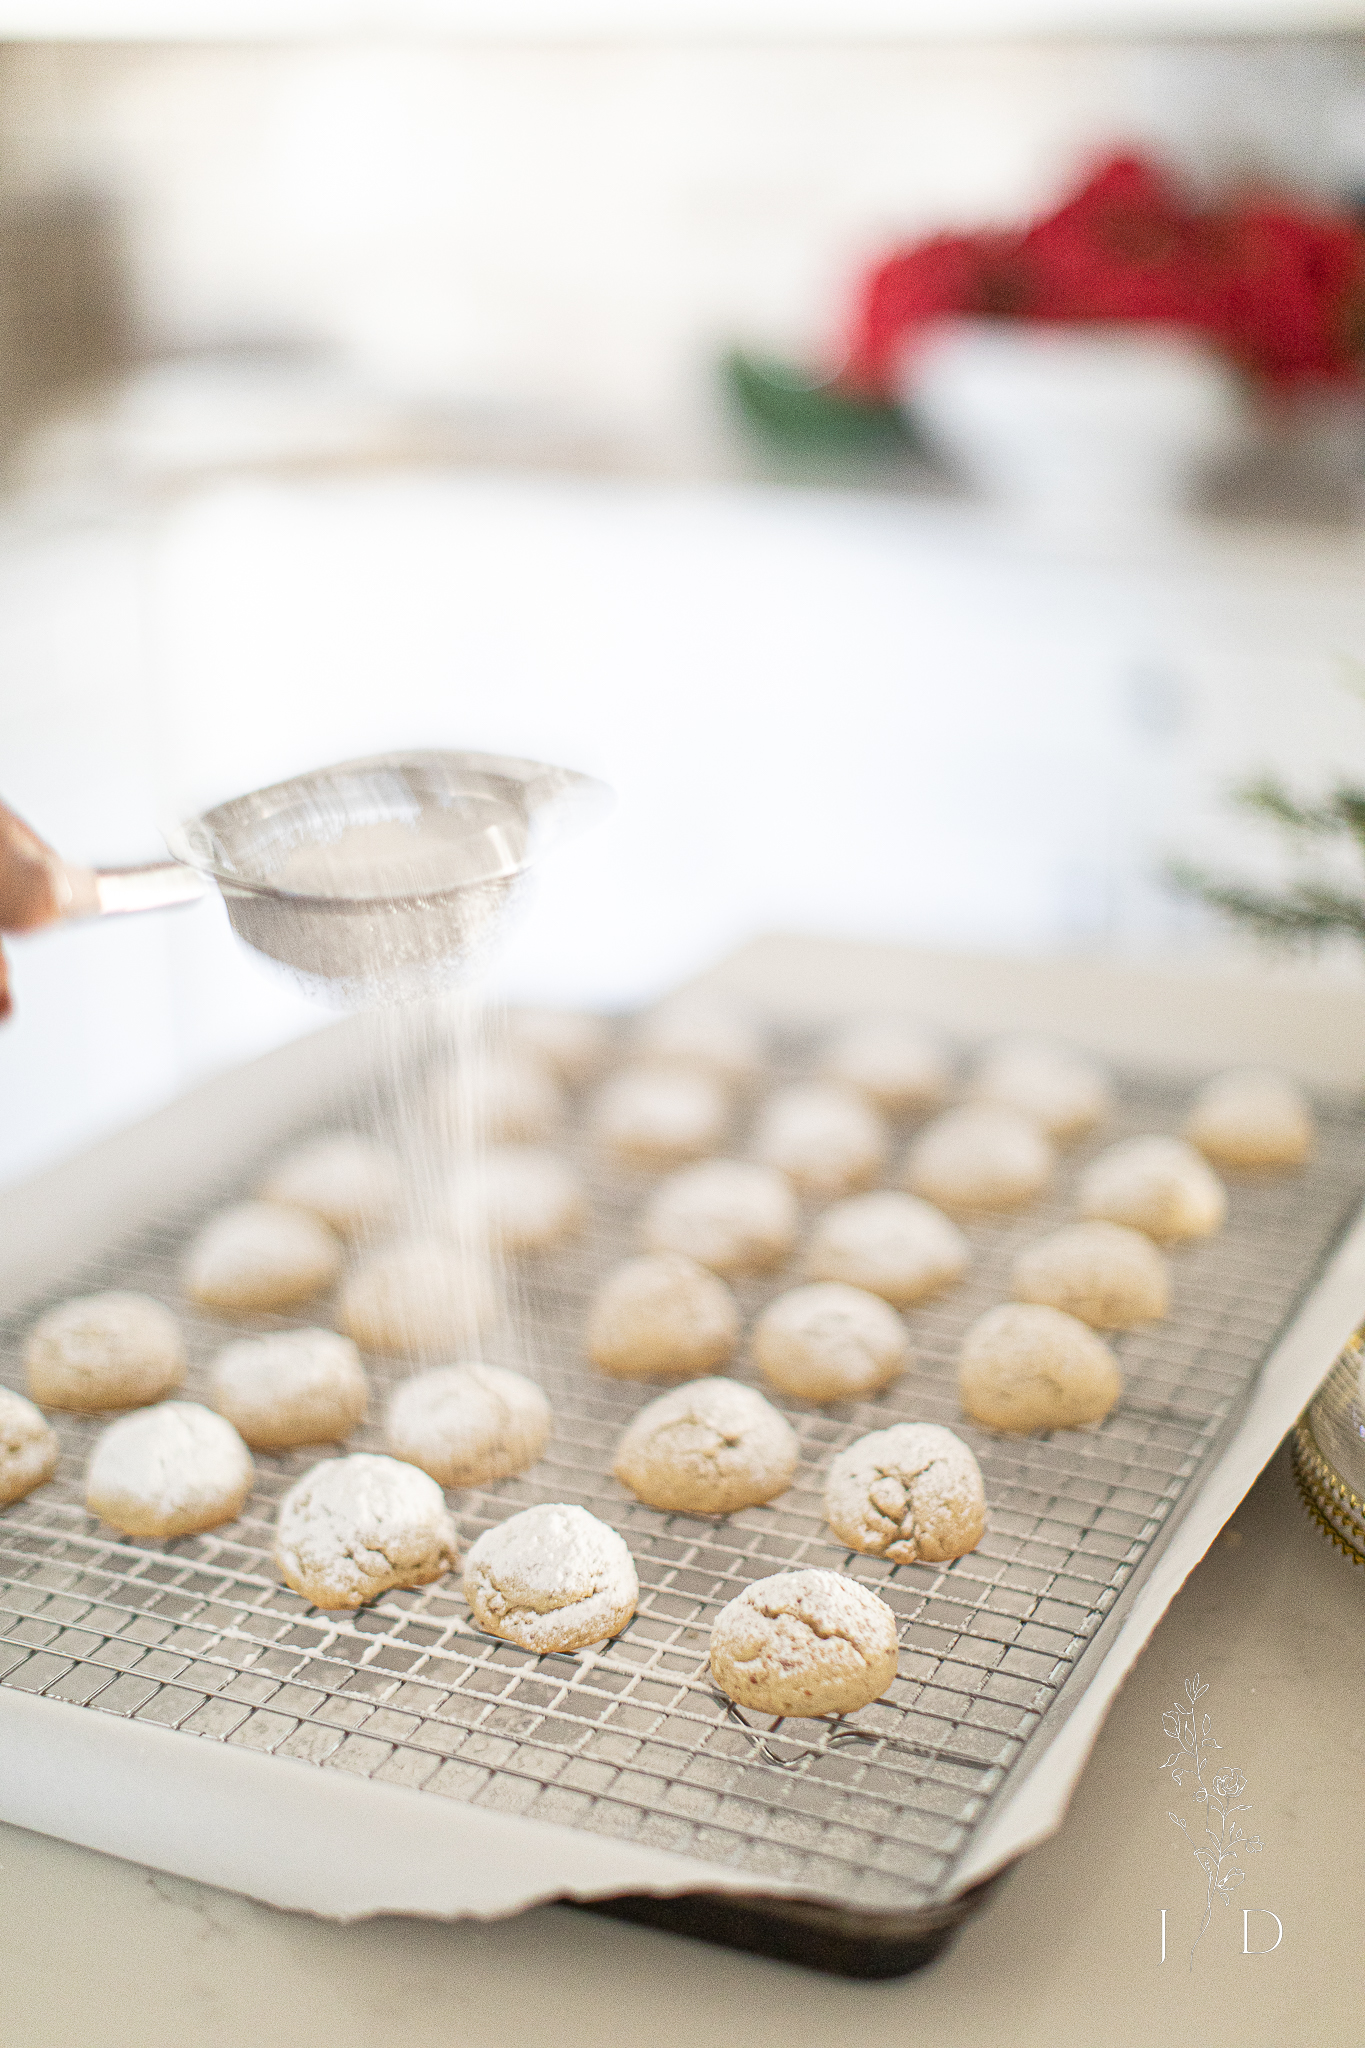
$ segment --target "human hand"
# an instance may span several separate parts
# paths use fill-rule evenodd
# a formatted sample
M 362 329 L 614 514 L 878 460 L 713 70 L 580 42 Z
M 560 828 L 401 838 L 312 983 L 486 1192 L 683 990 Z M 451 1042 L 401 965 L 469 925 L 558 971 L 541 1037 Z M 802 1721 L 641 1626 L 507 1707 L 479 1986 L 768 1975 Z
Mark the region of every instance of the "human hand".
M 0 802 L 0 931 L 21 933 L 37 929 L 63 915 L 71 890 L 60 858 L 12 811 Z M 0 949 L 0 1021 L 9 1016 L 13 1007 L 4 955 Z

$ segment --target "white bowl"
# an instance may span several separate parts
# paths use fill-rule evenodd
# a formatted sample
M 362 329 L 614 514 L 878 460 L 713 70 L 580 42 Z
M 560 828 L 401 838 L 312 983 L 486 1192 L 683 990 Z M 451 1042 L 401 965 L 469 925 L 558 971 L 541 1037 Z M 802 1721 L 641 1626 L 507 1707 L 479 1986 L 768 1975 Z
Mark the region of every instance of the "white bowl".
M 964 319 L 937 324 L 908 355 L 901 383 L 901 400 L 919 428 L 950 464 L 987 495 L 1038 514 L 1074 522 L 1156 520 L 1185 510 L 1210 467 L 1248 445 L 1256 430 L 1250 399 L 1238 377 L 1213 351 L 1190 337 L 1164 330 L 1097 326 L 1048 326 Z

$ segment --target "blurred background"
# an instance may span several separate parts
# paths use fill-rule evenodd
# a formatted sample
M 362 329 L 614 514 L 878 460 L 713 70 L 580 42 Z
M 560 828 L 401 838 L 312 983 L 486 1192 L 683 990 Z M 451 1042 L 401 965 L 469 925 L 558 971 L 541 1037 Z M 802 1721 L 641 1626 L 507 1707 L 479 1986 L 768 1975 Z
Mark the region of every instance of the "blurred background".
M 0 52 L 0 793 L 73 861 L 154 859 L 162 821 L 293 771 L 388 745 L 464 745 L 527 753 L 597 772 L 619 793 L 613 820 L 549 867 L 495 974 L 509 996 L 609 1006 L 645 1001 L 758 931 L 838 932 L 952 948 L 1244 961 L 1253 943 L 1166 879 L 1172 856 L 1271 880 L 1284 866 L 1279 840 L 1228 803 L 1232 787 L 1270 771 L 1309 796 L 1365 767 L 1365 425 L 1346 291 L 1327 374 L 1274 374 L 1198 334 L 1117 318 L 1050 326 L 1041 357 L 1011 307 L 957 302 L 870 386 L 846 373 L 867 282 L 896 248 L 1040 221 L 1117 151 L 1161 168 L 1194 216 L 1263 192 L 1335 233 L 1349 268 L 1365 211 L 1365 36 L 1305 4 L 1118 16 L 980 1 L 953 42 L 919 10 L 712 6 L 705 19 L 522 7 L 502 42 L 433 6 L 397 29 L 329 35 L 323 6 L 232 34 L 245 9 L 180 42 L 144 10 L 17 28 Z M 13 946 L 18 1015 L 0 1034 L 0 1182 L 16 1180 L 228 1064 L 328 1021 L 236 946 L 218 907 L 39 936 Z M 1344 942 L 1315 971 L 1359 972 Z

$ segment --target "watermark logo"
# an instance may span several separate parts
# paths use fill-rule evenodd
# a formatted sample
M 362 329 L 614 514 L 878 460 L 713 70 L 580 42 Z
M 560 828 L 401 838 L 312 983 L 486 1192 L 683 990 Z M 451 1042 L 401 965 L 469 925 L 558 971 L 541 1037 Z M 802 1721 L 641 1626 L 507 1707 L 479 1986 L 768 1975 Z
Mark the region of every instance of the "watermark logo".
M 1190 1952 L 1190 1963 L 1220 1901 L 1231 1909 L 1237 1889 L 1247 1878 L 1240 1859 L 1262 1850 L 1260 1837 L 1249 1835 L 1239 1816 L 1250 1814 L 1251 1806 L 1243 1797 L 1249 1783 L 1245 1773 L 1235 1766 L 1216 1771 L 1211 1753 L 1222 1750 L 1213 1733 L 1211 1715 L 1199 1705 L 1210 1689 L 1197 1674 L 1185 1682 L 1185 1698 L 1163 1714 L 1163 1731 L 1176 1745 L 1160 1769 L 1170 1772 L 1172 1785 L 1188 1792 L 1195 1811 L 1190 1820 L 1170 1809 L 1167 1816 L 1185 1836 L 1202 1876 L 1205 1891 L 1204 1914 Z M 1245 1909 L 1243 1954 L 1268 1953 L 1278 1946 L 1284 1932 L 1277 1916 L 1265 1909 Z M 1267 1947 L 1250 1945 L 1249 1921 L 1254 1912 L 1276 1922 L 1276 1940 Z M 1162 1962 L 1166 1959 L 1165 1911 L 1162 1915 Z

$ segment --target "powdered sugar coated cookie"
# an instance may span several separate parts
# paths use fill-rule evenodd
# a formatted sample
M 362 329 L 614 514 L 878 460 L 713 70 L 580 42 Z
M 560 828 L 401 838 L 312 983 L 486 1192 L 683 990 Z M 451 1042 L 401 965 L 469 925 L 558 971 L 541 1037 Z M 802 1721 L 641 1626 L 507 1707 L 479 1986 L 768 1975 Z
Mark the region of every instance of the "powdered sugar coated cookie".
M 958 1227 L 927 1201 L 894 1190 L 853 1197 L 834 1205 L 819 1218 L 804 1255 L 805 1271 L 814 1279 L 843 1282 L 867 1290 L 901 1306 L 926 1298 L 955 1283 L 966 1270 L 971 1255 L 967 1241 Z
M 644 1220 L 644 1239 L 652 1250 L 679 1252 L 717 1272 L 759 1271 L 782 1262 L 794 1242 L 799 1220 L 798 1204 L 787 1179 L 775 1169 L 752 1162 L 713 1159 L 681 1171 L 664 1182 L 649 1201 Z
M 85 1497 L 88 1510 L 128 1535 L 167 1538 L 205 1530 L 236 1519 L 251 1489 L 254 1467 L 245 1443 L 227 1420 L 197 1403 L 176 1401 L 131 1414 L 110 1425 L 98 1439 L 87 1464 Z
M 635 1416 L 620 1440 L 611 1470 L 642 1501 L 659 1509 L 722 1514 L 772 1499 L 789 1488 L 799 1460 L 798 1439 L 784 1417 L 753 1389 L 725 1378 L 703 1378 L 671 1390 L 652 1401 Z
M 634 1042 L 635 1053 L 650 1063 L 671 1065 L 706 1074 L 725 1085 L 749 1083 L 758 1073 L 764 1058 L 765 1036 L 753 1014 L 734 1000 L 700 991 L 687 991 L 666 1001 L 639 1021 Z
M 525 1470 L 541 1456 L 553 1425 L 549 1403 L 541 1388 L 524 1375 L 502 1367 L 477 1362 L 435 1368 L 400 1383 L 389 1400 L 385 1433 L 389 1452 L 424 1469 L 444 1487 L 468 1487 Z
M 186 1348 L 179 1322 L 161 1303 L 143 1294 L 115 1291 L 67 1300 L 41 1317 L 28 1334 L 25 1353 L 27 1383 L 31 1396 L 45 1406 L 78 1411 L 97 1411 L 138 1406 L 162 1399 L 182 1384 L 186 1370 Z
M 825 1515 L 834 1534 L 856 1551 L 884 1556 L 897 1563 L 942 1562 L 974 1550 L 986 1528 L 985 1491 L 979 1467 L 969 1447 L 950 1430 L 934 1424 L 903 1423 L 864 1436 L 837 1455 L 830 1466 L 825 1493 Z
M 494 1320 L 498 1304 L 490 1276 L 480 1263 L 443 1239 L 423 1239 L 404 1242 L 371 1255 L 351 1271 L 341 1289 L 338 1312 L 343 1328 L 364 1350 L 420 1358 L 461 1350 Z
M 541 1142 L 558 1129 L 565 1115 L 564 1093 L 551 1067 L 541 1058 L 512 1047 L 438 1071 L 431 1084 L 432 1115 L 447 1135 L 477 1136 L 491 1143 Z
M 1167 1314 L 1170 1290 L 1169 1261 L 1147 1235 L 1122 1225 L 1096 1220 L 1071 1225 L 1025 1248 L 1014 1261 L 1010 1288 L 1015 1300 L 1053 1306 L 1097 1328 L 1126 1329 Z
M 1102 1152 L 1085 1171 L 1080 1184 L 1078 1207 L 1086 1218 L 1106 1220 L 1140 1230 L 1162 1243 L 1211 1235 L 1221 1228 L 1226 1216 L 1227 1193 L 1202 1156 L 1183 1140 L 1161 1134 L 1132 1138 Z
M 602 1065 L 611 1044 L 611 1033 L 604 1019 L 588 1012 L 549 1007 L 524 1007 L 509 1013 L 508 1034 L 514 1049 L 548 1065 L 561 1082 L 571 1087 L 581 1085 Z
M 917 1194 L 951 1212 L 1006 1210 L 1022 1206 L 1040 1194 L 1053 1173 L 1056 1154 L 1037 1122 L 1012 1107 L 982 1103 L 947 1111 L 918 1134 L 907 1151 L 903 1174 L 906 1185 Z
M 227 1345 L 216 1357 L 209 1376 L 209 1401 L 254 1449 L 268 1450 L 345 1440 L 363 1419 L 367 1403 L 367 1381 L 359 1353 L 353 1341 L 331 1330 L 305 1329 L 277 1332 Z
M 312 1213 L 276 1202 L 250 1201 L 222 1211 L 205 1226 L 190 1248 L 185 1271 L 186 1292 L 197 1302 L 225 1311 L 285 1310 L 308 1300 L 332 1285 L 340 1269 L 342 1254 L 338 1237 Z
M 837 1195 L 874 1181 L 887 1153 L 887 1134 L 883 1119 L 867 1100 L 853 1090 L 831 1083 L 806 1083 L 780 1090 L 768 1099 L 760 1114 L 753 1142 L 754 1157 L 784 1172 L 801 1191 L 818 1196 Z
M 977 1320 L 966 1333 L 959 1355 L 959 1390 L 965 1413 L 992 1428 L 1014 1433 L 1075 1427 L 1104 1419 L 1120 1395 L 1122 1381 L 1117 1361 L 1108 1347 L 1086 1323 L 1050 1306 L 1012 1303 L 995 1307 Z
M 751 1347 L 754 1359 L 770 1383 L 787 1394 L 815 1402 L 862 1399 L 882 1389 L 905 1370 L 910 1361 L 910 1342 L 902 1321 L 886 1300 L 864 1289 L 836 1282 L 799 1287 L 776 1297 L 761 1314 L 754 1328 Z
M 454 1566 L 458 1555 L 455 1530 L 439 1485 L 415 1465 L 380 1455 L 360 1453 L 316 1465 L 283 1497 L 276 1522 L 275 1559 L 287 1584 L 321 1609 L 360 1607 L 390 1589 L 431 1584 Z
M 377 1234 L 390 1226 L 398 1210 L 401 1190 L 397 1160 L 379 1144 L 356 1133 L 347 1133 L 321 1138 L 293 1149 L 278 1160 L 266 1176 L 259 1191 L 261 1199 L 310 1212 L 337 1233 L 348 1238 Z
M 580 1231 L 587 1214 L 587 1198 L 581 1177 L 567 1161 L 545 1149 L 521 1146 L 494 1147 L 477 1160 L 456 1170 L 451 1183 L 451 1212 L 458 1231 L 466 1221 L 486 1229 L 491 1242 L 508 1252 L 530 1252 L 544 1249 Z
M 587 1335 L 588 1354 L 602 1370 L 614 1376 L 654 1380 L 682 1379 L 708 1372 L 730 1358 L 740 1337 L 741 1317 L 737 1301 L 725 1281 L 680 1253 L 657 1253 L 627 1261 L 609 1275 L 593 1302 Z
M 1206 1084 L 1197 1094 L 1186 1125 L 1186 1137 L 1208 1158 L 1220 1164 L 1241 1168 L 1287 1167 L 1302 1164 L 1312 1149 L 1314 1126 L 1311 1108 L 1303 1090 L 1286 1076 L 1267 1069 L 1241 1068 L 1219 1075 Z
M 1051 1137 L 1062 1144 L 1073 1141 L 1098 1124 L 1112 1109 L 1112 1093 L 1106 1071 L 1095 1061 L 1051 1040 L 1020 1036 L 1000 1042 L 984 1051 L 967 1089 L 972 1100 L 1011 1107 L 1032 1118 Z
M 852 1579 L 825 1569 L 808 1569 L 778 1574 L 755 1582 L 720 1610 L 712 1627 L 710 1669 L 717 1686 L 740 1706 L 779 1716 L 819 1716 L 852 1712 L 882 1695 L 896 1677 L 898 1645 L 895 1617 L 887 1603 Z
M 617 1532 L 577 1505 L 549 1504 L 528 1508 L 482 1534 L 469 1551 L 464 1569 L 464 1592 L 476 1624 L 488 1632 L 543 1654 L 571 1651 L 619 1634 L 633 1615 L 638 1598 L 638 1578 L 629 1549 Z
M 707 1074 L 663 1067 L 636 1067 L 619 1072 L 600 1092 L 595 1107 L 596 1126 L 605 1145 L 625 1163 L 649 1167 L 667 1166 L 695 1159 L 715 1150 L 722 1138 L 727 1120 L 727 1100 L 720 1086 Z
M 937 1107 L 946 1097 L 951 1079 L 951 1061 L 943 1043 L 902 1018 L 873 1016 L 856 1019 L 839 1030 L 828 1043 L 821 1061 L 822 1072 L 832 1081 L 859 1091 L 888 1116 L 900 1116 Z
M 0 1506 L 6 1506 L 26 1496 L 53 1475 L 60 1455 L 58 1438 L 37 1407 L 23 1396 L 8 1389 L 0 1388 Z

